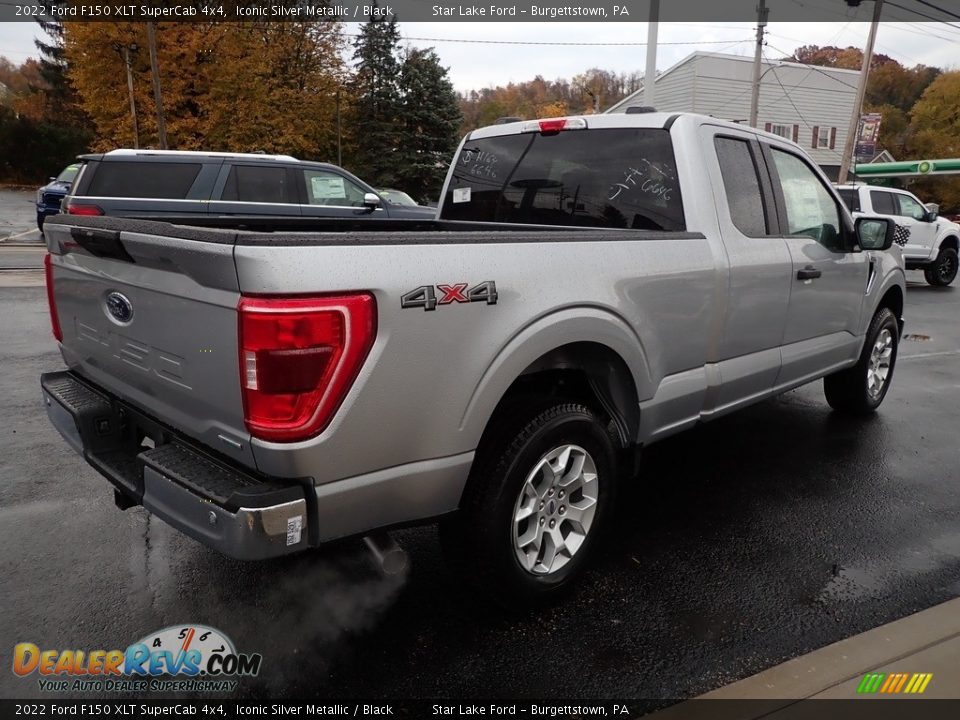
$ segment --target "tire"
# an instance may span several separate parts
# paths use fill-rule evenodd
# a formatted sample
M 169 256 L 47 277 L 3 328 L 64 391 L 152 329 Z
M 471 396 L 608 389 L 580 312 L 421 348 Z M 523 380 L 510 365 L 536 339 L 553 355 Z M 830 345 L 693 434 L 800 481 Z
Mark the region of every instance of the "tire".
M 618 470 L 614 436 L 603 417 L 583 404 L 553 399 L 500 415 L 504 422 L 479 448 L 458 512 L 441 523 L 440 537 L 446 557 L 463 578 L 508 610 L 525 610 L 554 601 L 564 593 L 584 571 L 603 534 L 615 506 Z
M 824 391 L 828 404 L 838 412 L 863 415 L 874 412 L 883 401 L 892 380 L 896 362 L 900 333 L 897 319 L 888 308 L 880 308 L 871 321 L 859 361 L 851 368 L 835 373 L 824 378 Z
M 924 269 L 924 275 L 927 282 L 932 286 L 945 287 L 950 285 L 956 277 L 958 270 L 958 255 L 957 251 L 951 248 L 942 248 L 934 264 Z
M 37 216 L 37 227 L 42 234 L 45 219 L 45 215 L 38 213 Z

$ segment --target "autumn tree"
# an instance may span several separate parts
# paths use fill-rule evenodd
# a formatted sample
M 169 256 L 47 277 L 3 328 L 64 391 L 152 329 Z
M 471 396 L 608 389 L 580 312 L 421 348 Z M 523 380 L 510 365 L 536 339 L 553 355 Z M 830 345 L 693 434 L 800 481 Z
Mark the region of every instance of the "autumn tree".
M 910 121 L 910 145 L 914 157 L 930 159 L 960 157 L 960 71 L 944 72 L 928 86 L 912 110 Z M 960 177 L 939 177 L 916 180 L 911 187 L 925 200 L 940 203 L 942 212 L 954 212 L 960 211 Z
M 864 104 L 871 110 L 882 105 L 894 106 L 905 112 L 909 111 L 932 81 L 941 73 L 940 69 L 921 65 L 908 68 L 887 55 L 876 53 L 872 57 Z M 790 59 L 804 64 L 858 70 L 862 69 L 863 51 L 854 47 L 840 48 L 832 46 L 824 47 L 809 45 L 798 48 Z
M 168 139 L 170 148 L 233 151 L 262 151 L 293 154 L 306 159 L 335 159 L 335 96 L 344 79 L 343 41 L 336 21 L 307 22 L 189 23 L 157 23 L 156 38 Z M 157 125 L 144 23 L 71 23 L 65 38 L 70 75 L 97 129 L 98 150 L 133 145 L 133 132 L 123 48 L 139 48 L 130 56 L 141 146 L 157 145 Z
M 209 61 L 214 71 L 210 79 L 209 110 L 204 141 L 207 146 L 240 151 L 259 151 L 288 153 L 304 159 L 336 161 L 336 113 L 337 93 L 346 81 L 346 69 L 342 60 L 343 42 L 339 24 L 334 21 L 227 24 L 216 27 L 222 35 Z
M 399 86 L 401 96 L 402 114 L 399 119 L 399 140 L 397 147 L 398 165 L 396 170 L 400 187 L 419 201 L 436 199 L 441 189 L 448 165 L 458 143 L 462 118 L 456 94 L 444 68 L 433 49 L 413 49 L 406 53 L 401 68 Z

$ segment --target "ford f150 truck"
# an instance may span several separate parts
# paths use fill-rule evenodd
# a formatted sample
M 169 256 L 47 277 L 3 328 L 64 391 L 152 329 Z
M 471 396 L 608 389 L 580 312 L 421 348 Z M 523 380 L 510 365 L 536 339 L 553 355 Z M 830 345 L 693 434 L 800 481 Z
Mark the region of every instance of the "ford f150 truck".
M 906 268 L 923 270 L 926 281 L 933 286 L 949 286 L 956 277 L 958 270 L 958 251 L 960 247 L 960 225 L 938 216 L 935 205 L 925 205 L 914 195 L 908 191 L 884 187 L 864 185 L 845 185 L 837 187 L 839 193 L 855 217 L 866 215 L 877 217 L 888 217 L 896 223 L 895 242 L 901 249 Z
M 343 537 L 439 519 L 443 546 L 460 570 L 503 602 L 519 607 L 556 596 L 582 572 L 615 508 L 618 484 L 634 481 L 637 448 L 822 377 L 828 403 L 839 412 L 870 413 L 880 405 L 891 383 L 902 329 L 904 271 L 889 219 L 852 218 L 834 188 L 798 146 L 775 135 L 701 116 L 650 113 L 574 117 L 503 124 L 469 133 L 450 167 L 436 221 L 377 225 L 262 218 L 242 229 L 119 218 L 58 216 L 47 221 L 46 275 L 53 331 L 68 369 L 42 375 L 42 394 L 50 418 L 69 444 L 111 482 L 120 508 L 141 505 L 176 528 L 229 556 L 252 559 L 280 556 Z

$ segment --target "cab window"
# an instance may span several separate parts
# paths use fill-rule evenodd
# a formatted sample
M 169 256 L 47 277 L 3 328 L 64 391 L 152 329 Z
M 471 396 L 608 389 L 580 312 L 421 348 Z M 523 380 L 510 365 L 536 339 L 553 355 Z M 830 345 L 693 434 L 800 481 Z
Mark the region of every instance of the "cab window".
M 286 168 L 274 166 L 234 165 L 230 170 L 221 198 L 225 201 L 235 201 L 259 203 L 285 204 L 294 202 L 289 182 Z
M 895 198 L 893 193 L 885 191 L 870 191 L 871 204 L 874 212 L 883 215 L 894 215 L 898 214 Z
M 842 236 L 840 212 L 835 199 L 812 169 L 803 161 L 795 155 L 775 149 L 771 149 L 775 167 L 783 193 L 787 218 L 787 234 L 797 236 L 808 236 L 833 251 L 842 250 Z
M 365 191 L 358 185 L 342 175 L 324 170 L 303 170 L 306 185 L 308 204 L 313 205 L 352 207 L 363 207 Z
M 912 196 L 897 194 L 896 197 L 898 201 L 899 208 L 897 213 L 898 215 L 912 218 L 916 220 L 923 220 L 926 216 L 926 209 L 917 201 Z

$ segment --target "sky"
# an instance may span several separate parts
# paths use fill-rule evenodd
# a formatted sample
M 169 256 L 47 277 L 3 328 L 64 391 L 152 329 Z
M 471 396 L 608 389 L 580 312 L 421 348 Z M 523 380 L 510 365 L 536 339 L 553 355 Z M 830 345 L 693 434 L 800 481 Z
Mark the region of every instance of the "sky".
M 459 92 L 533 79 L 538 74 L 548 79 L 569 78 L 593 67 L 619 72 L 644 71 L 646 49 L 641 45 L 556 45 L 532 43 L 645 43 L 647 35 L 647 23 L 489 22 L 456 23 L 450 22 L 400 23 L 399 27 L 406 43 L 416 47 L 434 47 Z M 890 56 L 908 66 L 923 64 L 949 69 L 960 69 L 960 24 L 926 22 L 904 23 L 882 22 L 878 32 L 876 51 Z M 753 56 L 755 28 L 752 23 L 660 23 L 657 67 L 665 70 L 697 49 Z M 865 46 L 869 23 L 841 22 L 769 23 L 765 53 L 770 59 L 786 56 L 803 44 Z M 0 23 L 0 55 L 18 63 L 37 53 L 32 42 L 39 29 L 32 23 Z M 356 32 L 358 26 L 348 22 L 344 32 Z M 500 44 L 506 41 L 524 44 Z

